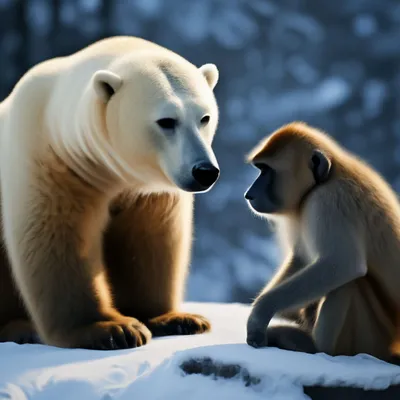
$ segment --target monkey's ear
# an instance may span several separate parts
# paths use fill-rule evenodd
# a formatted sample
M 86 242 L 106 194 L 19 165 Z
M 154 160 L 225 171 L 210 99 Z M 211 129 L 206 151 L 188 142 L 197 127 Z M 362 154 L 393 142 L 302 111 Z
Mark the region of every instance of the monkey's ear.
M 309 166 L 312 172 L 313 172 L 314 178 L 317 184 L 324 182 L 328 179 L 330 174 L 331 168 L 331 161 L 322 151 L 318 150 L 313 150 Z

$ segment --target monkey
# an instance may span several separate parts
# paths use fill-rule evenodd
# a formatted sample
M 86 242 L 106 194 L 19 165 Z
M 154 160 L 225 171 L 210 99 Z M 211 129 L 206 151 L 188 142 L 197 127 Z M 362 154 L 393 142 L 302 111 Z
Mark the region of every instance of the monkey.
M 303 122 L 296 121 L 280 127 L 254 147 L 248 156 L 247 161 L 261 172 L 243 195 L 253 213 L 277 222 L 277 238 L 287 255 L 273 277 L 253 302 L 247 322 L 247 343 L 254 348 L 272 346 L 294 351 L 322 352 L 332 356 L 365 353 L 386 361 L 398 356 L 393 350 L 400 336 L 396 328 L 400 306 L 400 205 L 394 191 L 381 175 L 366 162 L 344 148 L 327 133 Z M 273 316 L 280 313 L 290 313 L 300 309 L 306 310 L 306 325 L 294 328 L 268 327 Z

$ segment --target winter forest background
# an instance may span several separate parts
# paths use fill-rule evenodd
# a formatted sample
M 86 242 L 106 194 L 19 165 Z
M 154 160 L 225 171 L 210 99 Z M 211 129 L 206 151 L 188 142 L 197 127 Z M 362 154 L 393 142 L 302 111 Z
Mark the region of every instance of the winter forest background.
M 221 112 L 221 119 L 214 146 L 221 168 L 221 178 L 212 191 L 197 197 L 195 243 L 187 293 L 187 300 L 249 302 L 269 277 L 281 258 L 267 224 L 251 214 L 242 195 L 257 172 L 244 163 L 244 156 L 262 137 L 285 123 L 295 120 L 302 120 L 328 131 L 345 146 L 370 162 L 400 191 L 400 2 L 393 0 L 319 0 L 125 0 L 121 1 L 79 0 L 0 0 L 0 99 L 4 98 L 24 72 L 34 64 L 51 57 L 67 55 L 101 38 L 114 35 L 136 35 L 161 44 L 179 53 L 198 66 L 208 62 L 216 63 L 221 73 L 216 93 Z

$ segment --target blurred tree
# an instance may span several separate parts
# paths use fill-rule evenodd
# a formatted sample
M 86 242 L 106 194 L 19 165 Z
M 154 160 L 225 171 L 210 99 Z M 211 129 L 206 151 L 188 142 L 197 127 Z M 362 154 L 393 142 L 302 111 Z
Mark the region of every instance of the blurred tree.
M 212 191 L 197 197 L 195 241 L 192 270 L 189 281 L 188 298 L 197 300 L 248 301 L 263 284 L 279 261 L 280 254 L 270 237 L 269 225 L 252 215 L 243 199 L 243 192 L 257 172 L 243 163 L 244 155 L 257 141 L 280 125 L 295 119 L 301 119 L 328 131 L 347 147 L 368 160 L 400 190 L 400 135 L 400 3 L 396 0 L 338 0 L 334 2 L 306 0 L 206 0 L 198 1 L 176 0 L 0 0 L 0 97 L 4 98 L 24 72 L 33 65 L 48 58 L 70 54 L 99 39 L 114 35 L 138 35 L 170 48 L 198 65 L 208 62 L 215 62 L 220 70 L 220 81 L 215 89 L 222 115 L 219 130 L 215 140 L 215 149 L 221 168 L 221 179 Z

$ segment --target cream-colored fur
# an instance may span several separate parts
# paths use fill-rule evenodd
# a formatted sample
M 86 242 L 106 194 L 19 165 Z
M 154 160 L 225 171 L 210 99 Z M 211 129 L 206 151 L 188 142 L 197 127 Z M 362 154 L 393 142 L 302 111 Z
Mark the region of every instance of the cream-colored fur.
M 284 238 L 283 248 L 286 252 L 285 258 L 273 277 L 255 300 L 247 324 L 247 343 L 255 347 L 270 346 L 292 350 L 350 356 L 363 353 L 388 361 L 396 361 L 400 353 L 399 334 L 396 330 L 400 307 L 400 270 L 399 266 L 400 234 L 400 205 L 396 194 L 382 176 L 369 165 L 345 149 L 327 133 L 301 122 L 294 122 L 280 128 L 261 142 L 250 154 L 249 160 L 260 169 L 260 175 L 245 195 L 254 211 L 266 216 L 278 216 L 279 239 Z M 305 323 L 302 329 L 267 326 L 275 314 L 291 315 Z
M 13 332 L 13 321 L 31 319 L 43 342 L 66 347 L 121 348 L 144 344 L 151 336 L 149 330 L 132 315 L 123 315 L 114 297 L 132 298 L 130 309 L 140 314 L 143 322 L 159 316 L 158 311 L 165 313 L 175 312 L 181 299 L 190 253 L 192 215 L 192 194 L 183 192 L 192 178 L 192 168 L 197 162 L 205 160 L 218 167 L 211 145 L 218 123 L 218 109 L 213 92 L 218 79 L 218 69 L 211 63 L 198 68 L 173 52 L 142 39 L 130 37 L 115 37 L 100 41 L 70 56 L 49 60 L 34 67 L 23 76 L 7 99 L 0 106 L 0 168 L 4 243 L 17 290 L 0 290 L 0 340 L 21 340 L 19 331 Z M 161 267 L 167 280 L 148 292 L 148 298 L 129 293 L 129 289 L 156 276 Z M 188 320 L 196 327 L 186 333 L 207 329 L 208 323 L 201 317 L 181 316 L 168 314 L 168 326 L 175 327 Z M 20 292 L 27 313 L 2 317 L 1 307 L 6 307 L 9 296 L 18 297 Z M 115 256 L 105 241 L 114 241 L 113 231 L 124 232 L 116 246 L 132 241 L 121 250 L 126 252 L 123 260 Z M 122 288 L 113 286 L 113 268 L 129 270 L 131 285 L 125 281 Z M 144 311 L 153 293 L 168 291 L 151 315 L 140 311 L 142 302 Z M 155 122 L 163 118 L 175 118 L 180 122 L 173 131 L 165 131 Z M 146 222 L 151 213 L 163 228 L 156 229 L 154 220 L 147 229 Z M 144 238 L 155 247 L 137 246 Z M 165 265 L 153 265 L 155 258 L 162 260 L 165 254 Z M 122 263 L 116 266 L 104 262 L 104 251 L 106 259 Z M 200 124 L 204 114 L 210 117 L 208 123 Z M 125 213 L 128 217 L 113 221 Z M 1 264 L 0 269 L 10 268 Z

